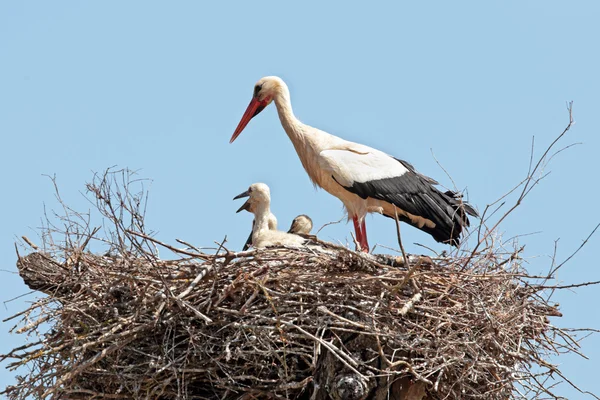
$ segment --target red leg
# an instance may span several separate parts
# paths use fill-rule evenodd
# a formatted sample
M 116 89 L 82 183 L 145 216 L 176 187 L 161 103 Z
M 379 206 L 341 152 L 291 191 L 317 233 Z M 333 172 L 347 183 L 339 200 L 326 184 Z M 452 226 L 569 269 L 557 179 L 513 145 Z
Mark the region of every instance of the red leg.
M 362 250 L 363 242 L 362 235 L 360 225 L 359 227 L 358 219 L 355 215 L 353 218 L 352 216 L 355 231 L 356 237 L 357 238 L 355 238 Z
M 362 251 L 369 253 L 369 246 L 367 238 L 366 223 L 365 221 L 366 217 L 362 219 L 361 228 L 361 233 L 363 241 L 361 244 Z

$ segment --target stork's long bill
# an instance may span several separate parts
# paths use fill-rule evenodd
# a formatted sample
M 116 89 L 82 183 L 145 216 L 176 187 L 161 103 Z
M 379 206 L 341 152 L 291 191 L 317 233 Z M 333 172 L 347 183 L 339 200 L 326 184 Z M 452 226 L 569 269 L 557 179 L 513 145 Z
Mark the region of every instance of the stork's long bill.
M 237 127 L 232 136 L 229 143 L 231 143 L 238 137 L 249 122 L 252 118 L 260 113 L 271 101 L 271 99 L 260 101 L 253 97 Z
M 355 228 L 357 242 L 364 252 L 369 248 L 365 223 L 365 215 L 370 212 L 380 213 L 390 218 L 399 220 L 430 234 L 436 241 L 458 246 L 463 230 L 469 226 L 468 215 L 477 216 L 477 212 L 469 205 L 463 201 L 461 195 L 452 191 L 442 192 L 435 187 L 437 181 L 420 173 L 409 163 L 376 149 L 361 144 L 348 141 L 302 123 L 293 114 L 288 87 L 281 78 L 272 76 L 260 79 L 255 86 L 252 98 L 230 140 L 230 144 L 239 136 L 250 120 L 272 102 L 276 105 L 280 120 L 285 131 L 292 142 L 302 164 L 312 182 L 341 200 Z
M 250 211 L 250 199 L 249 199 L 235 212 L 238 213 L 244 210 L 249 211 Z M 234 200 L 246 197 L 249 197 L 250 195 L 249 191 L 248 190 L 238 195 L 233 198 Z

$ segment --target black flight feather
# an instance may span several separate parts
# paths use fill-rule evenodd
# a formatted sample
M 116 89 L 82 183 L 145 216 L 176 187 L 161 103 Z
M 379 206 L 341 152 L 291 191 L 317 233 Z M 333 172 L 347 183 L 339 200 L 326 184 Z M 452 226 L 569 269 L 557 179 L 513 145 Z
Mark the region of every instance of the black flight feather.
M 382 200 L 395 205 L 399 209 L 416 216 L 428 219 L 436 225 L 432 228 L 426 226 L 420 227 L 416 226 L 409 218 L 399 215 L 399 220 L 412 225 L 432 235 L 436 241 L 458 246 L 462 229 L 469 226 L 469 221 L 466 214 L 477 216 L 476 211 L 469 205 L 462 201 L 460 194 L 450 191 L 443 193 L 434 187 L 437 181 L 417 172 L 411 164 L 405 161 L 397 159 L 408 171 L 400 176 L 380 179 L 364 182 L 353 182 L 352 186 L 342 186 L 347 190 L 364 199 L 371 198 Z M 394 215 L 385 215 L 393 219 Z

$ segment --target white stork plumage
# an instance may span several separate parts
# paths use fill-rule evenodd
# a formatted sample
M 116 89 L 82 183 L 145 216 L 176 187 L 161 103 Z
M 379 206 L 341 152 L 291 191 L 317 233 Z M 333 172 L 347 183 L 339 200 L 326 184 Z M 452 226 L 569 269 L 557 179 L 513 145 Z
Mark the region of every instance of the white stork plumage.
M 274 217 L 270 210 L 270 189 L 265 183 L 257 183 L 250 185 L 249 189 L 233 198 L 236 199 L 244 197 L 249 197 L 246 203 L 249 203 L 249 207 L 238 210 L 246 209 L 255 215 L 251 237 L 252 246 L 256 248 L 261 248 L 278 245 L 299 246 L 305 243 L 306 239 L 294 234 L 284 232 L 269 228 L 269 224 Z
M 398 219 L 430 234 L 436 241 L 458 246 L 463 228 L 469 226 L 468 214 L 477 216 L 476 210 L 461 200 L 461 196 L 451 191 L 442 192 L 435 188 L 436 181 L 417 172 L 411 164 L 368 146 L 348 141 L 302 123 L 295 116 L 292 109 L 289 90 L 284 81 L 278 77 L 272 76 L 260 79 L 255 85 L 252 99 L 231 138 L 230 144 L 237 138 L 251 119 L 274 101 L 283 127 L 293 144 L 303 166 L 313 183 L 341 200 L 354 224 L 357 240 L 362 250 L 369 252 L 365 222 L 365 215 L 369 212 L 377 212 L 394 219 L 397 211 Z
M 274 214 L 270 213 L 270 208 L 266 214 L 267 221 L 267 225 L 269 230 L 277 230 L 277 220 Z M 247 211 L 254 214 L 255 212 L 255 204 L 250 198 L 235 212 L 238 213 L 243 210 Z M 243 251 L 247 250 L 252 244 L 252 236 L 254 229 L 255 223 L 255 219 L 252 222 L 252 229 L 243 247 Z M 244 196 L 239 195 L 233 198 L 235 200 Z

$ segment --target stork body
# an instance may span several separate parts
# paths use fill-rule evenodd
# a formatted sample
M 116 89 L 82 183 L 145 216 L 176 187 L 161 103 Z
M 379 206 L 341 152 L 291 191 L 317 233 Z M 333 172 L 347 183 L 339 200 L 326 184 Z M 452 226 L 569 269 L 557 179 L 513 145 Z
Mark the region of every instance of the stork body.
M 299 246 L 305 243 L 305 239 L 297 235 L 279 231 L 271 228 L 273 220 L 277 221 L 270 210 L 270 191 L 267 185 L 260 183 L 255 183 L 249 187 L 247 191 L 242 193 L 234 198 L 249 197 L 245 205 L 240 208 L 238 212 L 244 209 L 253 213 L 255 217 L 253 223 L 253 227 L 251 235 L 251 242 L 253 247 L 258 248 L 280 245 Z M 249 205 L 245 208 L 246 204 Z
M 451 192 L 442 192 L 435 188 L 436 181 L 419 173 L 407 162 L 395 158 L 383 152 L 364 145 L 348 141 L 300 122 L 295 116 L 292 109 L 289 90 L 286 84 L 279 77 L 264 77 L 256 83 L 253 97 L 230 141 L 234 141 L 253 117 L 274 101 L 283 127 L 291 141 L 306 172 L 313 183 L 341 200 L 345 207 L 349 218 L 353 220 L 357 240 L 363 252 L 369 249 L 364 216 L 369 212 L 377 212 L 393 219 L 397 214 L 399 219 L 428 233 L 437 241 L 457 246 L 463 228 L 470 225 L 466 214 L 477 215 L 474 209 L 461 201 L 460 196 Z

